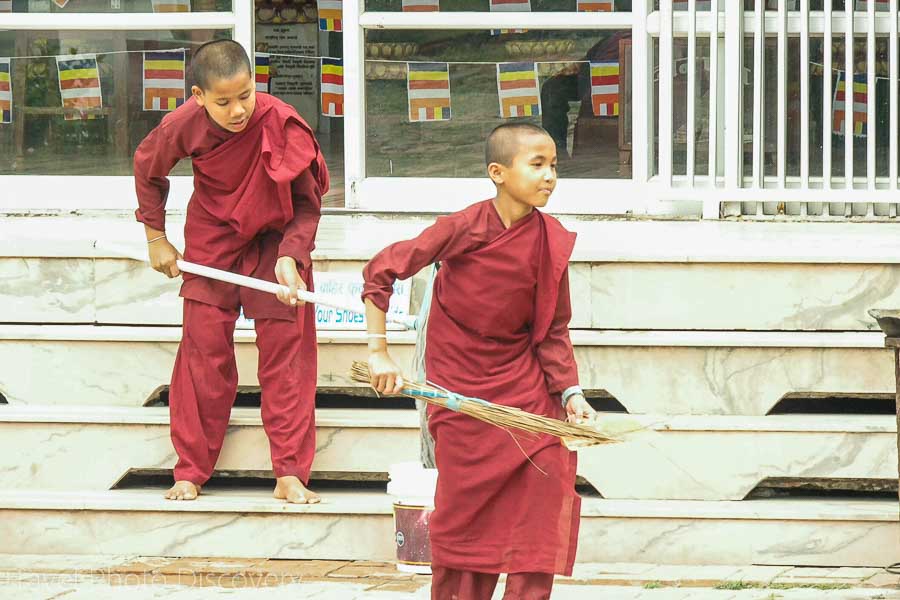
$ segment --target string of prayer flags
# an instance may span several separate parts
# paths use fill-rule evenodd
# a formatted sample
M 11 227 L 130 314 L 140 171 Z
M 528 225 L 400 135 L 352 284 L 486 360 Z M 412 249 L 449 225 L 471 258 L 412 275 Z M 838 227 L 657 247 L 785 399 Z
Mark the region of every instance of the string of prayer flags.
M 852 96 L 853 117 L 852 132 L 855 137 L 867 137 L 867 77 L 865 73 L 853 75 Z M 845 111 L 846 90 L 845 79 L 845 72 L 839 71 L 833 106 L 833 132 L 838 135 L 845 135 L 846 116 Z
M 191 12 L 190 0 L 151 0 L 152 9 L 154 13 L 182 13 Z
M 83 54 L 85 55 L 56 56 L 60 92 L 63 108 L 68 109 L 65 114 L 65 120 L 96 119 L 96 113 L 86 113 L 90 109 L 102 109 L 101 87 L 96 54 Z
M 343 69 L 343 63 L 342 59 L 327 58 L 321 58 L 321 93 L 322 115 L 332 117 L 343 117 L 344 112 Z
M 3 57 L 0 61 L 0 124 L 8 124 L 12 122 L 12 100 L 11 77 L 11 59 Z
M 577 0 L 576 5 L 577 12 L 614 12 L 614 2 L 611 0 Z
M 402 12 L 440 12 L 439 0 L 402 0 Z
M 411 122 L 436 121 L 451 120 L 451 109 L 449 67 L 448 63 L 408 63 L 407 70 L 409 117 Z
M 511 34 L 526 33 L 528 29 L 491 29 L 490 32 L 492 36 L 497 36 L 507 34 Z
M 261 53 L 257 52 L 255 55 L 255 83 L 257 92 L 262 92 L 269 93 L 270 89 L 269 83 L 270 81 L 270 55 L 267 53 Z
M 619 64 L 616 60 L 609 62 L 590 62 L 591 98 L 594 116 L 619 116 L 619 102 L 620 80 Z
M 143 53 L 143 77 L 144 111 L 171 111 L 182 105 L 185 100 L 185 53 L 183 49 L 174 51 L 156 51 Z
M 517 63 L 501 63 L 497 65 L 497 79 L 501 118 L 536 116 L 541 114 L 540 96 L 535 62 L 519 62 Z
M 319 30 L 323 31 L 338 32 L 342 32 L 342 0 L 317 0 L 318 12 Z
M 490 12 L 531 12 L 531 5 L 530 0 L 490 0 Z
M 0 13 L 12 13 L 12 0 L 0 0 Z

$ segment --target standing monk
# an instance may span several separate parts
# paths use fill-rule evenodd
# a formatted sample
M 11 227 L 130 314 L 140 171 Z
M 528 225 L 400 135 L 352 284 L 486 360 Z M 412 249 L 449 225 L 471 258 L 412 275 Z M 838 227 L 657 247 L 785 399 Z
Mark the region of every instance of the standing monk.
M 578 422 L 595 417 L 578 386 L 577 371 L 567 327 L 571 314 L 567 268 L 576 237 L 555 220 L 536 209 L 545 206 L 556 185 L 556 148 L 553 140 L 542 128 L 527 124 L 507 124 L 494 129 L 486 143 L 487 171 L 497 189 L 496 197 L 439 219 L 415 239 L 392 244 L 374 257 L 364 270 L 370 356 L 369 363 L 374 387 L 382 394 L 401 391 L 400 370 L 388 354 L 384 335 L 385 315 L 394 280 L 408 278 L 431 263 L 439 262 L 428 323 L 425 357 L 427 380 L 457 393 L 519 408 L 529 412 Z M 575 492 L 576 455 L 563 447 L 557 438 L 547 435 L 513 438 L 511 433 L 445 408 L 428 405 L 428 427 L 435 440 L 435 457 L 439 475 L 430 530 L 433 574 L 432 598 L 439 600 L 490 600 L 500 573 L 509 573 L 504 599 L 548 599 L 555 574 L 572 574 L 580 515 L 580 499 Z
M 277 297 L 188 274 L 183 275 L 183 331 L 170 388 L 171 437 L 179 459 L 174 470 L 175 484 L 164 497 L 175 500 L 194 500 L 212 474 L 222 446 L 236 392 L 238 378 L 234 352 L 233 334 L 240 307 L 255 323 L 259 353 L 258 377 L 262 390 L 262 421 L 269 440 L 276 485 L 274 497 L 296 503 L 318 503 L 319 497 L 306 488 L 315 449 L 314 407 L 317 369 L 316 333 L 313 307 L 298 300 L 298 290 L 313 289 L 311 253 L 320 216 L 321 198 L 330 185 L 327 168 L 311 129 L 290 105 L 256 90 L 251 64 L 242 46 L 232 40 L 218 40 L 202 45 L 192 56 L 193 99 L 171 113 L 142 141 L 135 154 L 134 169 L 138 202 L 137 219 L 144 223 L 152 268 L 172 278 L 180 274 L 175 261 L 183 257 L 165 236 L 165 205 L 170 186 L 166 176 L 180 159 L 191 156 L 194 175 L 194 191 L 187 208 L 184 257 L 190 261 L 280 283 L 291 290 Z

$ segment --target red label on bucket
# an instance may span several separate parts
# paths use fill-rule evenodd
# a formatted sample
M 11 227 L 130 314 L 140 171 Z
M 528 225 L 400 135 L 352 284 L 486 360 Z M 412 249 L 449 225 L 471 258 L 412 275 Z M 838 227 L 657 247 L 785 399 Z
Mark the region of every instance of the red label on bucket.
M 428 523 L 433 509 L 429 507 L 404 505 L 394 503 L 394 508 L 397 554 L 398 562 L 409 565 L 431 565 L 431 555 Z

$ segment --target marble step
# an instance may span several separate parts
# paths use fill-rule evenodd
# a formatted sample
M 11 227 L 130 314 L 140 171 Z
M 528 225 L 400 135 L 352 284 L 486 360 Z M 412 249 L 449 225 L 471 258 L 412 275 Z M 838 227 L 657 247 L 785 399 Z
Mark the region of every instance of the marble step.
M 795 330 L 863 331 L 878 329 L 866 311 L 875 306 L 890 308 L 900 305 L 900 249 L 890 224 L 693 222 L 582 218 L 564 217 L 565 225 L 579 234 L 570 269 L 574 328 L 608 329 Z M 176 281 L 167 280 L 136 261 L 122 260 L 111 247 L 124 246 L 143 253 L 143 231 L 127 209 L 56 215 L 42 210 L 37 217 L 25 207 L 0 221 L 0 305 L 7 307 L 5 322 L 135 324 L 178 324 L 181 318 Z M 412 237 L 434 221 L 434 215 L 363 214 L 333 213 L 322 217 L 314 256 L 317 270 L 360 271 L 361 265 L 389 242 Z M 174 210 L 168 221 L 170 237 L 179 245 L 184 214 Z M 421 278 L 413 290 L 414 311 L 422 292 Z
M 175 465 L 176 457 L 169 435 L 168 408 L 9 406 L 0 408 L 0 487 L 7 489 L 78 489 L 100 491 L 112 488 L 130 472 L 169 470 Z M 313 471 L 337 473 L 350 477 L 371 473 L 387 473 L 389 465 L 419 458 L 419 423 L 415 410 L 344 409 L 317 409 L 317 446 Z M 271 471 L 269 448 L 258 408 L 234 408 L 217 467 L 219 471 L 254 474 Z
M 571 334 L 583 388 L 612 394 L 631 414 L 765 415 L 786 395 L 869 395 L 894 393 L 893 357 L 883 346 L 883 335 L 873 332 L 740 332 L 572 330 Z M 181 331 L 176 327 L 107 327 L 87 325 L 0 325 L 0 391 L 10 404 L 142 406 L 169 382 Z M 362 332 L 319 332 L 319 388 L 361 389 L 347 374 L 351 363 L 368 355 Z M 235 335 L 240 386 L 257 387 L 255 333 L 251 330 L 238 330 Z M 389 332 L 389 343 L 399 364 L 409 369 L 414 343 L 414 332 Z
M 831 479 L 893 479 L 896 475 L 896 424 L 893 416 L 829 415 L 790 415 L 759 417 L 635 417 L 606 413 L 600 417 L 610 427 L 624 419 L 654 428 L 628 437 L 625 443 L 579 449 L 579 473 L 606 499 L 741 500 L 766 478 Z M 167 408 L 9 406 L 0 408 L 0 490 L 79 489 L 98 491 L 114 488 L 129 472 L 155 472 L 172 469 L 176 458 L 170 441 Z M 313 470 L 349 478 L 364 478 L 373 473 L 386 474 L 390 464 L 417 459 L 419 444 L 418 416 L 413 410 L 378 410 L 318 409 L 317 414 L 317 452 Z M 271 469 L 268 446 L 257 409 L 237 408 L 234 412 L 217 470 L 234 474 L 258 475 Z M 653 473 L 652 477 L 636 478 L 633 473 Z
M 829 479 L 895 479 L 897 475 L 897 436 L 896 417 L 892 415 L 779 415 L 759 417 L 685 416 L 679 417 L 639 417 L 606 414 L 601 416 L 608 424 L 623 420 L 645 423 L 648 430 L 625 436 L 626 442 L 579 449 L 578 472 L 607 499 L 724 500 L 741 500 L 766 478 Z
M 0 553 L 33 554 L 99 554 L 157 556 L 369 560 L 392 560 L 395 556 L 390 497 L 380 492 L 327 492 L 323 504 L 301 506 L 284 504 L 271 498 L 270 490 L 209 490 L 197 502 L 179 503 L 162 500 L 160 488 L 101 492 L 42 492 L 0 491 Z M 895 500 L 760 500 L 735 502 L 583 500 L 578 557 L 579 562 L 646 562 L 664 564 L 760 564 L 806 566 L 882 566 L 895 560 L 900 550 Z

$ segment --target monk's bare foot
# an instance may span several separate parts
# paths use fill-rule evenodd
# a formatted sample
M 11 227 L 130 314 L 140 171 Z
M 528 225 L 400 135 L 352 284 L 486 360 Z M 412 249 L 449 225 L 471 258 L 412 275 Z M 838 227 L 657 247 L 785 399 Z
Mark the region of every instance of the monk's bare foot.
M 200 495 L 200 487 L 190 481 L 182 480 L 177 482 L 165 493 L 165 498 L 169 500 L 183 500 L 187 501 L 194 500 Z
M 276 478 L 276 486 L 274 492 L 274 497 L 291 503 L 302 504 L 313 504 L 321 502 L 321 498 L 315 493 L 306 488 L 298 478 L 294 476 L 285 476 Z

